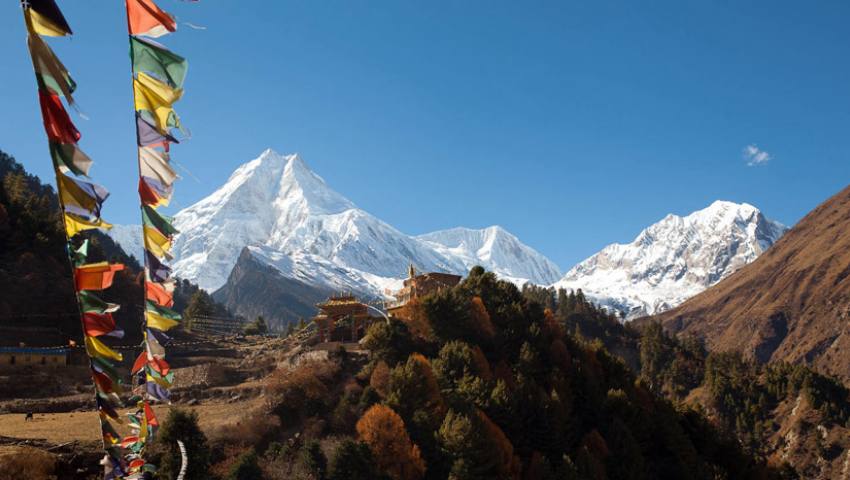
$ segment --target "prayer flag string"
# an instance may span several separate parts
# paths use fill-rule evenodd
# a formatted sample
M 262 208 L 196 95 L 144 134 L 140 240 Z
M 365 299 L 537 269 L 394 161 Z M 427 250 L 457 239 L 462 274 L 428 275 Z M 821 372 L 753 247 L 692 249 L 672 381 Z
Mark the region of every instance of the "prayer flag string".
M 107 289 L 111 286 L 116 273 L 124 269 L 124 265 L 105 262 L 87 264 L 88 240 L 80 237 L 81 232 L 96 229 L 105 230 L 112 227 L 101 216 L 103 204 L 110 193 L 102 186 L 83 179 L 89 177 L 92 161 L 77 145 L 82 136 L 67 113 L 63 99 L 70 106 L 75 106 L 73 95 L 77 85 L 66 68 L 42 37 L 62 37 L 72 35 L 72 31 L 63 14 L 54 0 L 22 0 L 21 5 L 27 33 L 27 42 L 37 82 L 39 103 L 54 169 L 59 202 L 64 219 L 66 240 L 85 348 L 89 358 L 89 367 L 95 389 L 95 402 L 99 413 L 103 444 L 106 453 L 102 462 L 106 479 L 125 478 L 127 464 L 119 444 L 120 439 L 111 422 L 121 420 L 115 410 L 122 404 L 118 395 L 124 391 L 123 382 L 112 363 L 122 361 L 122 355 L 111 348 L 102 339 L 106 337 L 123 337 L 123 331 L 117 325 L 112 315 L 120 306 L 103 301 L 93 293 Z
M 159 423 L 151 406 L 156 402 L 168 403 L 174 375 L 166 359 L 165 347 L 171 339 L 166 332 L 180 324 L 181 315 L 172 309 L 175 284 L 167 261 L 171 259 L 172 239 L 178 232 L 172 224 L 172 218 L 162 213 L 159 208 L 169 205 L 173 192 L 173 185 L 178 176 L 171 164 L 170 148 L 184 128 L 172 106 L 181 99 L 188 66 L 187 60 L 151 39 L 175 32 L 177 25 L 172 15 L 159 8 L 153 0 L 125 0 L 130 49 L 133 95 L 136 123 L 139 182 L 145 271 L 145 303 L 142 350 L 131 369 L 133 390 L 137 408 L 130 416 L 131 434 L 120 441 L 127 450 L 128 478 L 137 478 L 156 469 L 144 460 L 145 449 L 154 436 Z M 96 323 L 93 327 L 98 328 L 102 323 Z

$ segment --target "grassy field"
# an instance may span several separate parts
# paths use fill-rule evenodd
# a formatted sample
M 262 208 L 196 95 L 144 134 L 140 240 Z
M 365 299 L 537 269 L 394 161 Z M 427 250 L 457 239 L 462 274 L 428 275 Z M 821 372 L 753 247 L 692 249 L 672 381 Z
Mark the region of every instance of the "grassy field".
M 0 415 L 0 435 L 7 437 L 23 439 L 37 439 L 59 444 L 73 441 L 90 442 L 100 442 L 100 431 L 97 411 L 80 412 L 45 414 L 36 414 L 33 421 L 25 421 L 25 414 L 10 414 Z M 212 428 L 237 422 L 239 416 L 233 412 L 243 412 L 248 402 L 239 403 L 215 403 L 185 407 L 180 407 L 198 412 L 201 428 L 206 431 Z M 165 405 L 154 407 L 158 417 L 162 421 L 166 416 L 169 409 L 175 407 Z M 119 433 L 126 433 L 118 424 Z M 121 410 L 122 416 L 131 410 Z

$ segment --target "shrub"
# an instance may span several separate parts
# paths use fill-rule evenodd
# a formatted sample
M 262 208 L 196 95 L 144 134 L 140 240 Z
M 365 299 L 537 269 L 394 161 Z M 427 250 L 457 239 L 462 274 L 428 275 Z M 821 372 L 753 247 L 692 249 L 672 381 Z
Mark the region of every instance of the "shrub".
M 249 450 L 240 455 L 236 462 L 231 467 L 226 480 L 257 480 L 261 479 L 263 474 L 258 464 L 258 458 L 254 449 L 249 449 Z
M 327 460 L 318 441 L 314 440 L 306 444 L 302 452 L 302 459 L 304 463 L 317 480 L 325 480 L 327 471 Z

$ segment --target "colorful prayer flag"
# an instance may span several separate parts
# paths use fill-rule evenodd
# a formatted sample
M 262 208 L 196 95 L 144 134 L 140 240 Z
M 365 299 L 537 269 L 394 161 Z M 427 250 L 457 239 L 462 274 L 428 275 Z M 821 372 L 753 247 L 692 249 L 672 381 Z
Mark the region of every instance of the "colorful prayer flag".
M 76 285 L 78 291 L 89 290 L 103 290 L 110 287 L 116 272 L 124 269 L 124 265 L 120 264 L 111 264 L 107 262 L 101 262 L 99 263 L 91 264 L 79 266 L 75 271 Z
M 114 331 L 116 327 L 115 321 L 110 313 L 105 313 L 85 312 L 83 316 L 83 323 L 86 335 L 94 337 L 106 335 Z
M 75 144 L 61 144 L 50 142 L 50 152 L 56 168 L 60 170 L 66 169 L 77 175 L 83 175 L 88 176 L 89 170 L 93 161 Z
M 83 231 L 94 229 L 108 229 L 112 228 L 112 224 L 107 223 L 101 219 L 89 220 L 71 213 L 65 213 L 64 215 L 65 227 L 69 238 Z
M 50 141 L 62 144 L 72 144 L 79 141 L 81 137 L 80 132 L 76 129 L 64 107 L 59 96 L 51 93 L 39 90 L 39 98 L 42 114 L 44 127 Z
M 168 402 L 170 398 L 170 394 L 167 389 L 162 387 L 154 381 L 145 381 L 145 387 L 146 393 L 155 399 L 162 401 Z
M 105 302 L 89 291 L 82 291 L 78 293 L 82 310 L 83 312 L 104 313 L 114 313 L 120 309 L 120 305 Z
M 163 258 L 170 257 L 170 250 L 172 246 L 170 237 L 164 235 L 155 228 L 148 226 L 144 226 L 144 245 L 145 249 L 158 258 Z
M 92 358 L 92 367 L 98 371 L 103 373 L 107 375 L 111 378 L 118 383 L 121 383 L 121 376 L 112 364 L 108 360 L 101 358 Z M 100 402 L 108 403 L 107 399 L 102 400 L 98 397 L 98 404 L 102 403 Z
M 153 410 L 146 401 L 144 404 L 145 415 L 147 418 L 147 424 L 154 426 L 159 426 L 156 416 Z
M 145 286 L 146 294 L 146 299 L 151 300 L 162 306 L 171 307 L 173 304 L 173 291 L 174 289 L 173 284 L 164 282 L 160 283 L 146 282 Z
M 170 202 L 173 190 L 172 188 L 161 184 L 159 181 L 153 178 L 142 176 L 139 183 L 139 192 L 143 205 L 149 205 L 154 207 L 163 206 L 168 206 Z
M 64 96 L 68 100 L 70 104 L 74 104 L 72 94 L 76 89 L 76 84 L 65 67 L 43 39 L 39 35 L 31 34 L 28 37 L 28 44 L 34 68 L 40 89 L 45 90 L 52 94 Z
M 161 315 L 155 312 L 147 311 L 146 314 L 147 324 L 148 328 L 150 328 L 162 331 L 167 331 L 176 326 L 179 325 L 179 322 Z
M 85 339 L 86 351 L 90 357 L 109 358 L 120 362 L 123 358 L 121 354 L 108 347 L 95 337 L 86 336 Z
M 27 24 L 34 32 L 40 35 L 59 37 L 72 34 L 71 29 L 61 11 L 54 0 L 26 0 L 21 2 L 25 8 L 25 13 L 27 16 Z
M 100 372 L 92 371 L 92 376 L 96 386 L 99 391 L 106 393 L 119 393 L 123 391 L 123 390 L 119 384 L 108 376 Z
M 167 147 L 169 143 L 179 143 L 179 141 L 168 133 L 160 133 L 155 125 L 145 119 L 142 115 L 137 112 L 136 116 L 137 132 L 137 142 L 138 146 L 156 146 Z
M 147 112 L 150 117 L 151 122 L 161 134 L 167 134 L 170 128 L 179 128 L 180 122 L 172 107 L 181 97 L 183 93 L 182 89 L 176 89 L 142 72 L 133 79 L 136 112 L 140 112 L 144 117 Z
M 169 153 L 148 147 L 140 147 L 139 152 L 139 158 L 141 175 L 152 178 L 156 178 L 165 186 L 171 186 L 178 177 L 176 173 L 169 164 Z
M 172 271 L 171 267 L 168 266 L 163 263 L 154 255 L 147 251 L 145 251 L 145 262 L 148 279 L 153 282 L 164 282 L 169 279 Z
M 67 175 L 57 173 L 57 181 L 60 199 L 66 207 L 71 206 L 76 207 L 78 211 L 92 217 L 99 218 L 101 213 L 102 204 L 108 198 L 109 193 L 104 187 L 97 184 L 76 179 Z
M 172 236 L 180 232 L 172 225 L 173 218 L 162 214 L 152 207 L 145 205 L 142 210 L 143 220 L 143 224 L 155 228 L 167 236 Z
M 182 88 L 184 83 L 189 63 L 182 57 L 170 51 L 165 47 L 151 40 L 135 37 L 130 37 L 132 67 L 135 74 L 145 72 L 175 88 Z
M 151 335 L 145 338 L 147 351 L 149 357 L 154 358 L 164 358 L 166 352 L 163 346 L 159 343 L 155 337 Z
M 176 20 L 169 14 L 160 9 L 152 0 L 126 0 L 126 4 L 129 30 L 131 35 L 143 35 L 154 38 L 176 31 Z

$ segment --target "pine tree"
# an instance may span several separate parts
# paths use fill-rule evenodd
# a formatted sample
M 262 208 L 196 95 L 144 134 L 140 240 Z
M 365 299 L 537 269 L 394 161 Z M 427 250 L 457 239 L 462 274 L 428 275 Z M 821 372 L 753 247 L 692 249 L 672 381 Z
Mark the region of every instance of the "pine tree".
M 318 442 L 314 440 L 306 444 L 302 453 L 302 458 L 309 471 L 315 476 L 316 480 L 325 480 L 327 471 L 327 460 Z
M 406 431 L 404 422 L 399 415 L 390 408 L 383 405 L 374 405 L 361 417 L 356 426 L 359 438 L 368 445 L 380 470 L 388 475 L 394 480 L 420 480 L 424 475 L 426 467 L 418 446 L 411 441 Z
M 215 315 L 215 306 L 213 300 L 207 292 L 199 289 L 192 296 L 185 310 L 183 311 L 184 323 L 187 329 L 191 330 L 195 320 Z
M 175 478 L 181 467 L 182 457 L 177 444 L 177 440 L 182 441 L 187 449 L 187 455 L 190 461 L 187 467 L 186 480 L 200 480 L 208 478 L 211 455 L 206 436 L 200 429 L 198 423 L 198 416 L 196 412 L 175 408 L 170 410 L 165 420 L 158 431 L 149 459 L 159 466 L 158 474 L 164 478 Z
M 366 444 L 348 439 L 342 442 L 331 459 L 328 471 L 327 480 L 373 480 L 383 478 L 375 468 L 373 455 Z

